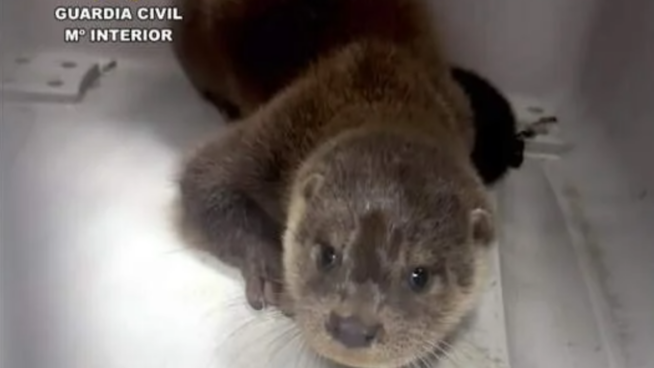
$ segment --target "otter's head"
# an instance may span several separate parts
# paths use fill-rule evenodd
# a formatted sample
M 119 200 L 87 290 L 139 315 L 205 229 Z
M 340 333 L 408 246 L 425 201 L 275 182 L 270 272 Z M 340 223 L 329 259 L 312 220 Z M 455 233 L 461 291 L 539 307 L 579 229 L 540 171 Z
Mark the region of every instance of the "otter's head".
M 299 172 L 293 190 L 284 242 L 285 252 L 284 261 L 286 290 L 298 325 L 311 347 L 321 356 L 345 365 L 364 368 L 396 368 L 430 356 L 442 340 L 452 333 L 472 307 L 481 289 L 488 250 L 494 239 L 491 211 L 478 179 L 460 158 L 453 157 L 442 149 L 409 138 L 403 139 L 387 134 L 369 134 L 340 140 L 317 152 Z

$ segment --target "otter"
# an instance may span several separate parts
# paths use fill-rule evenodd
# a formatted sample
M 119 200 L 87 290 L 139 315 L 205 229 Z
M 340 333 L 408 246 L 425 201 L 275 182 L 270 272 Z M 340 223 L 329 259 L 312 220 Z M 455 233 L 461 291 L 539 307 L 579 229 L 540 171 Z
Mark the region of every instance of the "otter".
M 175 25 L 175 52 L 193 84 L 218 104 L 230 105 L 244 116 L 203 143 L 186 159 L 179 177 L 180 207 L 184 223 L 203 237 L 202 249 L 242 271 L 248 303 L 257 310 L 273 304 L 292 318 L 314 352 L 334 362 L 353 367 L 397 368 L 429 359 L 473 307 L 484 286 L 488 256 L 495 241 L 495 213 L 485 186 L 471 159 L 474 143 L 473 113 L 465 93 L 454 80 L 441 49 L 424 0 L 183 0 L 179 5 L 185 19 Z

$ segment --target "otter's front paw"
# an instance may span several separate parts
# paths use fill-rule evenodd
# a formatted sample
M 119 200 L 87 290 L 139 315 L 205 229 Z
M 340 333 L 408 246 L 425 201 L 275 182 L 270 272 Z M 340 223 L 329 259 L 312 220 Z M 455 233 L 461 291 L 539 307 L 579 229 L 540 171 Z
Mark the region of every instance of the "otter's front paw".
M 244 276 L 246 285 L 246 297 L 249 304 L 254 310 L 261 310 L 269 306 L 274 306 L 278 305 L 279 295 L 281 292 L 281 283 L 271 279 L 265 275 L 260 274 L 256 272 L 251 272 Z
M 263 252 L 251 258 L 247 267 L 243 271 L 243 276 L 245 280 L 246 296 L 248 302 L 251 307 L 256 310 L 261 310 L 269 306 L 279 306 L 281 299 L 282 288 L 281 275 L 281 256 L 274 254 L 264 254 L 268 252 Z

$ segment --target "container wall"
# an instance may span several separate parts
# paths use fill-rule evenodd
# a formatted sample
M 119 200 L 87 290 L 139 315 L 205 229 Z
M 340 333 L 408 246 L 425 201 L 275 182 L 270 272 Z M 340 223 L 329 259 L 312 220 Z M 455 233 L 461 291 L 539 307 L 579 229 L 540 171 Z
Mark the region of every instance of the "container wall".
M 483 72 L 507 92 L 529 96 L 554 102 L 565 100 L 577 81 L 586 50 L 588 33 L 595 19 L 598 0 L 569 1 L 565 0 L 533 1 L 515 0 L 489 1 L 461 0 L 434 1 L 436 16 L 443 25 L 454 60 Z
M 588 112 L 596 117 L 601 123 L 604 130 L 611 138 L 625 165 L 631 168 L 637 178 L 646 182 L 651 189 L 654 184 L 654 167 L 651 160 L 654 140 L 654 36 L 654 2 L 640 2 L 637 7 L 626 2 L 605 1 L 589 41 L 589 50 L 583 62 L 584 66 L 580 74 L 582 81 L 579 92 L 579 97 L 588 107 Z
M 595 140 L 588 135 L 597 134 L 598 140 L 593 152 L 587 150 L 588 157 L 579 161 L 580 165 L 595 167 L 594 171 L 585 173 L 586 179 L 580 178 L 590 220 L 594 225 L 597 241 L 596 254 L 603 264 L 603 283 L 624 362 L 626 367 L 651 367 L 654 363 L 654 289 L 651 284 L 654 279 L 654 28 L 654 2 L 629 3 L 616 1 L 605 1 L 591 35 L 589 51 L 584 61 L 578 98 L 570 102 L 584 107 L 584 122 L 596 124 L 596 133 L 586 127 L 587 134 L 576 138 L 580 143 Z M 579 178 L 580 174 L 568 169 L 570 175 Z

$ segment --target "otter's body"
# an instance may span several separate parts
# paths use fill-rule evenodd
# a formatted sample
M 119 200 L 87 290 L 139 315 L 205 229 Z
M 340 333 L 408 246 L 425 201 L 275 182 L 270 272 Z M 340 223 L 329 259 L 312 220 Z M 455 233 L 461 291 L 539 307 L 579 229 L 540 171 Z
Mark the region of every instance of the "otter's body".
M 425 76 L 442 88 L 448 88 L 440 84 L 451 84 L 439 46 L 430 23 L 426 1 L 353 0 L 176 0 L 179 4 L 184 20 L 174 23 L 175 33 L 174 49 L 192 83 L 219 106 L 227 106 L 228 111 L 245 117 L 287 86 L 313 63 L 353 42 L 376 40 L 398 45 L 423 65 Z M 453 89 L 446 94 L 452 111 L 467 113 L 467 100 L 460 89 Z
M 193 83 L 214 100 L 244 113 L 244 118 L 201 146 L 187 161 L 179 181 L 184 219 L 203 235 L 205 250 L 242 271 L 249 303 L 257 309 L 271 302 L 291 314 L 311 347 L 319 354 L 348 366 L 394 368 L 429 358 L 472 307 L 483 285 L 485 257 L 494 238 L 494 216 L 482 182 L 470 159 L 473 148 L 472 114 L 464 94 L 454 82 L 429 25 L 423 0 L 188 0 L 182 4 L 185 22 L 178 24 L 176 50 Z
M 175 24 L 175 51 L 184 69 L 195 87 L 231 121 L 247 116 L 286 86 L 321 55 L 331 52 L 356 39 L 388 39 L 417 50 L 429 64 L 429 73 L 436 73 L 435 80 L 439 81 L 443 62 L 425 16 L 427 12 L 423 5 L 409 2 L 361 0 L 356 1 L 336 0 L 253 0 L 242 1 L 177 0 L 183 12 L 184 20 Z M 465 93 L 475 115 L 473 122 L 475 133 L 473 163 L 485 184 L 492 185 L 501 179 L 510 168 L 521 166 L 523 145 L 516 137 L 516 123 L 510 105 L 497 89 L 488 82 L 471 71 L 455 67 L 450 69 L 454 80 Z M 462 96 L 451 96 L 456 100 Z

